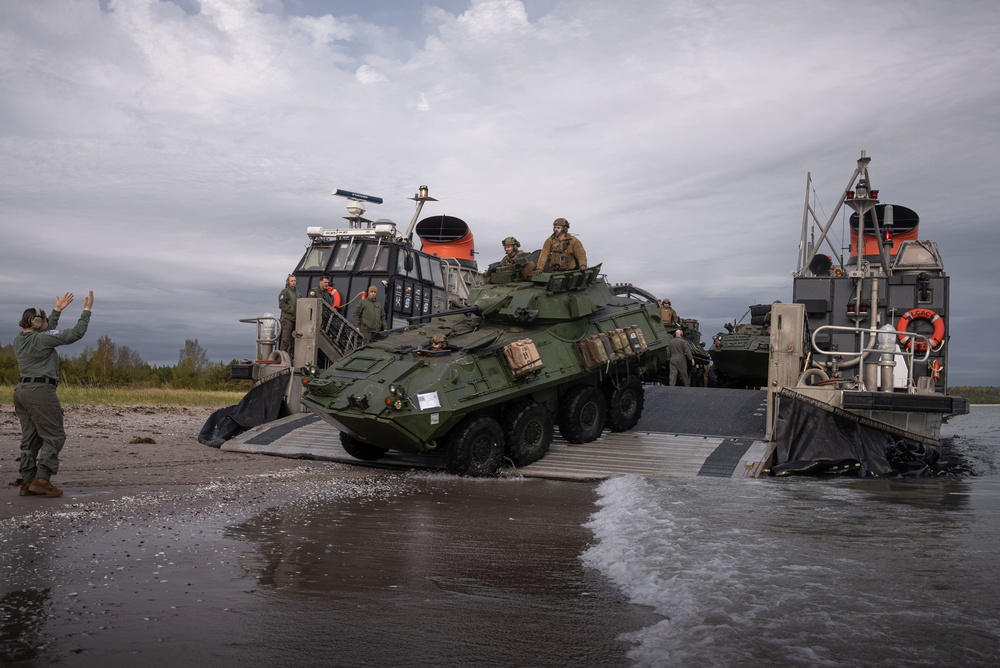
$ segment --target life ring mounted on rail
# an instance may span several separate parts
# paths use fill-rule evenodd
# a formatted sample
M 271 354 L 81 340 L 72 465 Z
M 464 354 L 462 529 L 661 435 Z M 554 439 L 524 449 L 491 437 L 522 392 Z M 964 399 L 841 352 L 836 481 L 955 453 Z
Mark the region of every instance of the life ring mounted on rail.
M 900 343 L 904 349 L 909 350 L 911 341 L 915 352 L 924 352 L 926 345 L 924 341 L 905 334 L 908 330 L 910 323 L 916 320 L 926 320 L 933 325 L 933 332 L 930 338 L 930 345 L 932 349 L 936 349 L 943 343 L 946 333 L 946 326 L 944 320 L 931 309 L 923 308 L 914 308 L 903 314 L 897 322 L 896 329 L 900 332 L 897 336 Z

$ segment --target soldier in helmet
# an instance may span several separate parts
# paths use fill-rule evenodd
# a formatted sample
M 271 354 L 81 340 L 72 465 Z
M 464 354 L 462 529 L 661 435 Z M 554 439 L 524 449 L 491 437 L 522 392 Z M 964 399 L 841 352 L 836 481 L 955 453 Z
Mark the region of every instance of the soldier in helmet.
M 672 307 L 669 299 L 663 299 L 659 311 L 660 318 L 663 325 L 669 327 L 679 325 L 679 320 L 677 312 Z
M 585 268 L 587 264 L 586 252 L 581 242 L 575 237 L 568 233 L 569 223 L 567 219 L 559 217 L 553 221 L 553 234 L 544 242 L 538 261 L 535 273 L 543 271 L 568 271 Z
M 447 349 L 447 337 L 443 334 L 436 334 L 431 338 L 430 347 L 432 351 L 443 351 Z
M 520 250 L 520 242 L 512 236 L 508 236 L 502 242 L 505 252 L 504 256 L 499 263 L 500 267 L 520 267 L 520 278 L 527 280 L 534 272 L 534 265 L 530 260 L 530 254 Z
M 512 236 L 508 236 L 502 242 L 505 251 L 505 255 L 500 262 L 500 266 L 510 266 L 525 262 L 527 259 L 528 254 L 520 249 L 520 244 L 518 240 Z

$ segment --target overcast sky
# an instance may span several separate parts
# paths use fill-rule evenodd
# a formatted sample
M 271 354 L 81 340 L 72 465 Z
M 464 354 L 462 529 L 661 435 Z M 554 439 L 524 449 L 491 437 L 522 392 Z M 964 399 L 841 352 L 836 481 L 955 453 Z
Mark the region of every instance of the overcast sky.
M 500 258 L 502 237 L 516 235 L 528 250 L 539 248 L 555 217 L 564 216 L 612 282 L 630 282 L 670 298 L 682 317 L 699 318 L 705 341 L 754 303 L 790 299 L 808 171 L 828 213 L 864 149 L 883 202 L 907 205 L 921 215 L 921 238 L 937 240 L 952 279 L 951 384 L 999 385 L 1000 365 L 994 344 L 1000 331 L 998 189 L 1000 166 L 1000 4 L 993 0 L 808 1 L 604 0 L 35 0 L 0 2 L 0 314 L 0 344 L 12 342 L 24 307 L 52 308 L 56 294 L 77 293 L 63 324 L 76 322 L 86 290 L 95 290 L 94 316 L 87 338 L 64 351 L 72 356 L 104 334 L 155 364 L 175 364 L 186 339 L 196 337 L 214 361 L 252 356 L 254 329 L 238 319 L 277 311 L 277 295 L 307 243 L 307 226 L 340 226 L 346 201 L 329 195 L 337 187 L 385 198 L 367 213 L 405 224 L 413 213 L 409 197 L 423 183 L 438 200 L 423 213 L 458 215 L 474 229 L 481 267 Z

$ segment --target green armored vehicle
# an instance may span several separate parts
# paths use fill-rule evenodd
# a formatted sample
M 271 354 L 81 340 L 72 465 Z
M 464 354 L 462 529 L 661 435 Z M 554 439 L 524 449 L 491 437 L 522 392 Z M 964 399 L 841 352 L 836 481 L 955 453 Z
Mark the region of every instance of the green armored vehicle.
M 521 267 L 491 267 L 485 285 L 471 289 L 467 307 L 442 314 L 417 317 L 412 325 L 385 333 L 382 338 L 342 358 L 307 383 L 301 404 L 339 429 L 344 450 L 357 459 L 377 461 L 389 449 L 416 454 L 444 449 L 447 470 L 460 475 L 491 476 L 497 473 L 505 457 L 516 466 L 528 465 L 546 455 L 556 426 L 565 440 L 578 444 L 595 440 L 604 430 L 625 431 L 636 425 L 644 405 L 643 377 L 656 374 L 667 362 L 667 331 L 661 326 L 655 305 L 616 295 L 600 274 L 600 265 L 575 271 L 539 274 L 525 280 Z
M 750 306 L 740 319 L 733 323 L 725 323 L 726 332 L 715 334 L 709 353 L 714 364 L 713 370 L 717 385 L 721 387 L 757 389 L 767 385 L 770 344 L 770 322 L 771 304 L 759 304 Z M 742 322 L 749 313 L 751 317 L 749 323 Z

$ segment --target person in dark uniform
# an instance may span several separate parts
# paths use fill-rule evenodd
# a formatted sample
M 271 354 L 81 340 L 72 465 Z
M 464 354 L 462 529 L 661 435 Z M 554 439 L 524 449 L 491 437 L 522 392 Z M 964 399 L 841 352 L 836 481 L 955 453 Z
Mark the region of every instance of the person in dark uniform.
M 538 259 L 535 273 L 546 271 L 558 272 L 585 268 L 587 264 L 586 252 L 581 242 L 575 237 L 568 233 L 569 223 L 566 218 L 558 218 L 553 221 L 553 233 L 544 243 Z
M 328 276 L 324 276 L 320 278 L 317 288 L 310 289 L 307 296 L 311 298 L 319 297 L 334 309 L 340 309 L 341 305 L 341 297 L 339 292 L 330 284 L 330 280 Z
M 20 496 L 60 497 L 63 491 L 51 483 L 51 479 L 59 470 L 59 456 L 66 439 L 62 409 L 56 393 L 59 376 L 57 347 L 75 342 L 84 337 L 89 324 L 94 297 L 91 290 L 85 298 L 81 316 L 74 327 L 62 331 L 56 330 L 62 311 L 74 300 L 74 294 L 69 292 L 58 298 L 49 318 L 39 307 L 25 310 L 19 324 L 23 331 L 14 340 L 13 347 L 21 378 L 13 393 L 13 404 L 21 425 L 20 466 Z
M 312 288 L 307 292 L 307 297 L 312 298 L 319 298 L 329 306 L 330 308 L 339 312 L 341 305 L 341 298 L 339 292 L 330 284 L 330 280 L 328 276 L 322 276 L 319 281 L 317 287 Z M 329 324 L 329 320 L 332 316 L 328 315 L 326 310 L 322 308 L 321 326 L 325 331 Z
M 286 280 L 286 285 L 279 294 L 278 300 L 281 316 L 280 320 L 281 330 L 278 349 L 287 352 L 290 357 L 293 353 L 294 341 L 293 335 L 295 327 L 296 315 L 296 309 L 298 294 L 296 290 L 297 278 L 290 274 Z
M 371 342 L 373 334 L 382 331 L 386 328 L 387 321 L 384 309 L 377 301 L 377 286 L 371 285 L 368 289 L 366 298 L 361 301 L 355 310 L 353 319 L 356 327 L 361 331 L 364 343 L 366 344 Z

